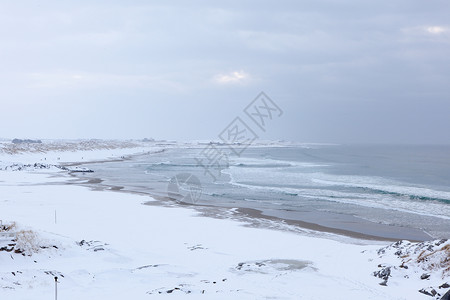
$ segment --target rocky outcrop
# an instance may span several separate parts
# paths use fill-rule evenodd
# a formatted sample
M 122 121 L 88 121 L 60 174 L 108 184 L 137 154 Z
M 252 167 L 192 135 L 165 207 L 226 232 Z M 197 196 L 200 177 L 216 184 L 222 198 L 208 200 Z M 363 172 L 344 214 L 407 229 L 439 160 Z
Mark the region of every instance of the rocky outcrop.
M 446 299 L 450 292 L 450 285 L 447 281 L 450 275 L 450 240 L 444 239 L 438 240 L 415 243 L 407 241 L 399 241 L 388 246 L 378 249 L 376 253 L 381 261 L 386 261 L 377 265 L 379 269 L 373 272 L 372 275 L 381 279 L 380 285 L 388 285 L 390 280 L 412 280 L 410 281 L 428 283 L 417 287 L 418 292 L 436 299 Z

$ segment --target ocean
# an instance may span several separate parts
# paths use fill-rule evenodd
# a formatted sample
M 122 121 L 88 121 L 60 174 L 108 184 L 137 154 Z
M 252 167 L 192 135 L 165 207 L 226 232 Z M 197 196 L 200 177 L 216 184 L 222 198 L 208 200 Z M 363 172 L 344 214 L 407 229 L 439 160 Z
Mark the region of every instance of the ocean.
M 388 238 L 423 240 L 431 238 L 450 238 L 450 146 L 348 145 L 276 145 L 249 147 L 238 156 L 226 150 L 226 146 L 218 147 L 228 154 L 228 165 L 212 170 L 216 172 L 215 180 L 197 161 L 207 145 L 187 146 L 167 147 L 164 151 L 135 157 L 125 161 L 87 164 L 95 173 L 83 175 L 101 178 L 104 184 L 123 187 L 124 190 L 144 192 L 160 197 L 169 196 L 177 201 L 189 199 L 190 205 L 209 205 L 223 207 L 253 208 L 262 211 L 264 215 L 287 220 L 297 220 L 323 226 Z M 188 198 L 177 198 L 173 189 L 174 177 L 179 184 L 187 176 L 195 179 L 195 194 Z M 189 191 L 192 180 L 180 185 L 178 191 L 180 195 Z

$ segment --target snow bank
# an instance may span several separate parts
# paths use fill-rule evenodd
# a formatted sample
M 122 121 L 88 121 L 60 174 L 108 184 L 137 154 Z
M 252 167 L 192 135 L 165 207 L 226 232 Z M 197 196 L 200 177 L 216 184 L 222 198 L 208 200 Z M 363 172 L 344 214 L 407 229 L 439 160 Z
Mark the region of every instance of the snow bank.
M 0 241 L 0 263 L 0 299 L 48 299 L 54 296 L 54 276 L 58 277 L 58 292 L 60 299 L 140 299 L 167 297 L 171 299 L 264 299 L 433 299 L 419 290 L 431 286 L 442 295 L 448 288 L 439 288 L 449 276 L 436 263 L 446 263 L 444 254 L 449 243 L 436 241 L 421 245 L 403 242 L 387 246 L 365 241 L 343 242 L 277 230 L 247 227 L 245 222 L 200 217 L 199 213 L 192 209 L 169 205 L 165 207 L 141 205 L 153 199 L 147 196 L 109 191 L 94 191 L 84 187 L 67 184 L 67 178 L 55 176 L 44 169 L 39 172 L 0 172 L 0 218 L 4 224 L 14 222 L 18 230 L 31 230 L 35 235 L 33 244 L 39 247 L 16 253 L 15 236 L 5 236 Z M 384 280 L 373 273 L 391 266 L 386 285 L 380 285 Z M 92 156 L 99 155 L 103 150 L 94 150 Z M 72 158 L 85 154 L 74 152 Z M 422 273 L 428 273 L 429 277 L 421 279 Z

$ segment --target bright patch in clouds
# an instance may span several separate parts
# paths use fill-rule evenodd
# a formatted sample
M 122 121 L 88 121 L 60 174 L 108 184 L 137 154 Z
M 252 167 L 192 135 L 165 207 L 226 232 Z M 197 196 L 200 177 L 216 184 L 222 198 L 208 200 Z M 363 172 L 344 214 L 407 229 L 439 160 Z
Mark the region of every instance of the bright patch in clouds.
M 402 28 L 401 30 L 407 37 L 412 38 L 429 38 L 430 36 L 439 37 L 446 37 L 450 31 L 450 27 L 446 26 L 440 26 L 434 25 L 436 26 L 422 26 L 410 27 Z
M 428 32 L 432 34 L 440 34 L 448 31 L 448 28 L 443 27 L 439 26 L 431 26 L 426 28 L 427 32 Z
M 226 74 L 220 74 L 216 75 L 214 79 L 217 83 L 224 84 L 242 83 L 249 79 L 249 75 L 246 72 L 242 71 L 236 71 Z

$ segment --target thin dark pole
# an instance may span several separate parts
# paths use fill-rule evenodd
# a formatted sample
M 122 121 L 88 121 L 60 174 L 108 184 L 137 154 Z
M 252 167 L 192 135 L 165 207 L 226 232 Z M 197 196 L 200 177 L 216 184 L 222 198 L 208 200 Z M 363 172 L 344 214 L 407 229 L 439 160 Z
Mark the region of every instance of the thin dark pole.
M 55 282 L 55 300 L 57 300 L 57 283 L 58 277 L 55 276 L 54 278 Z

